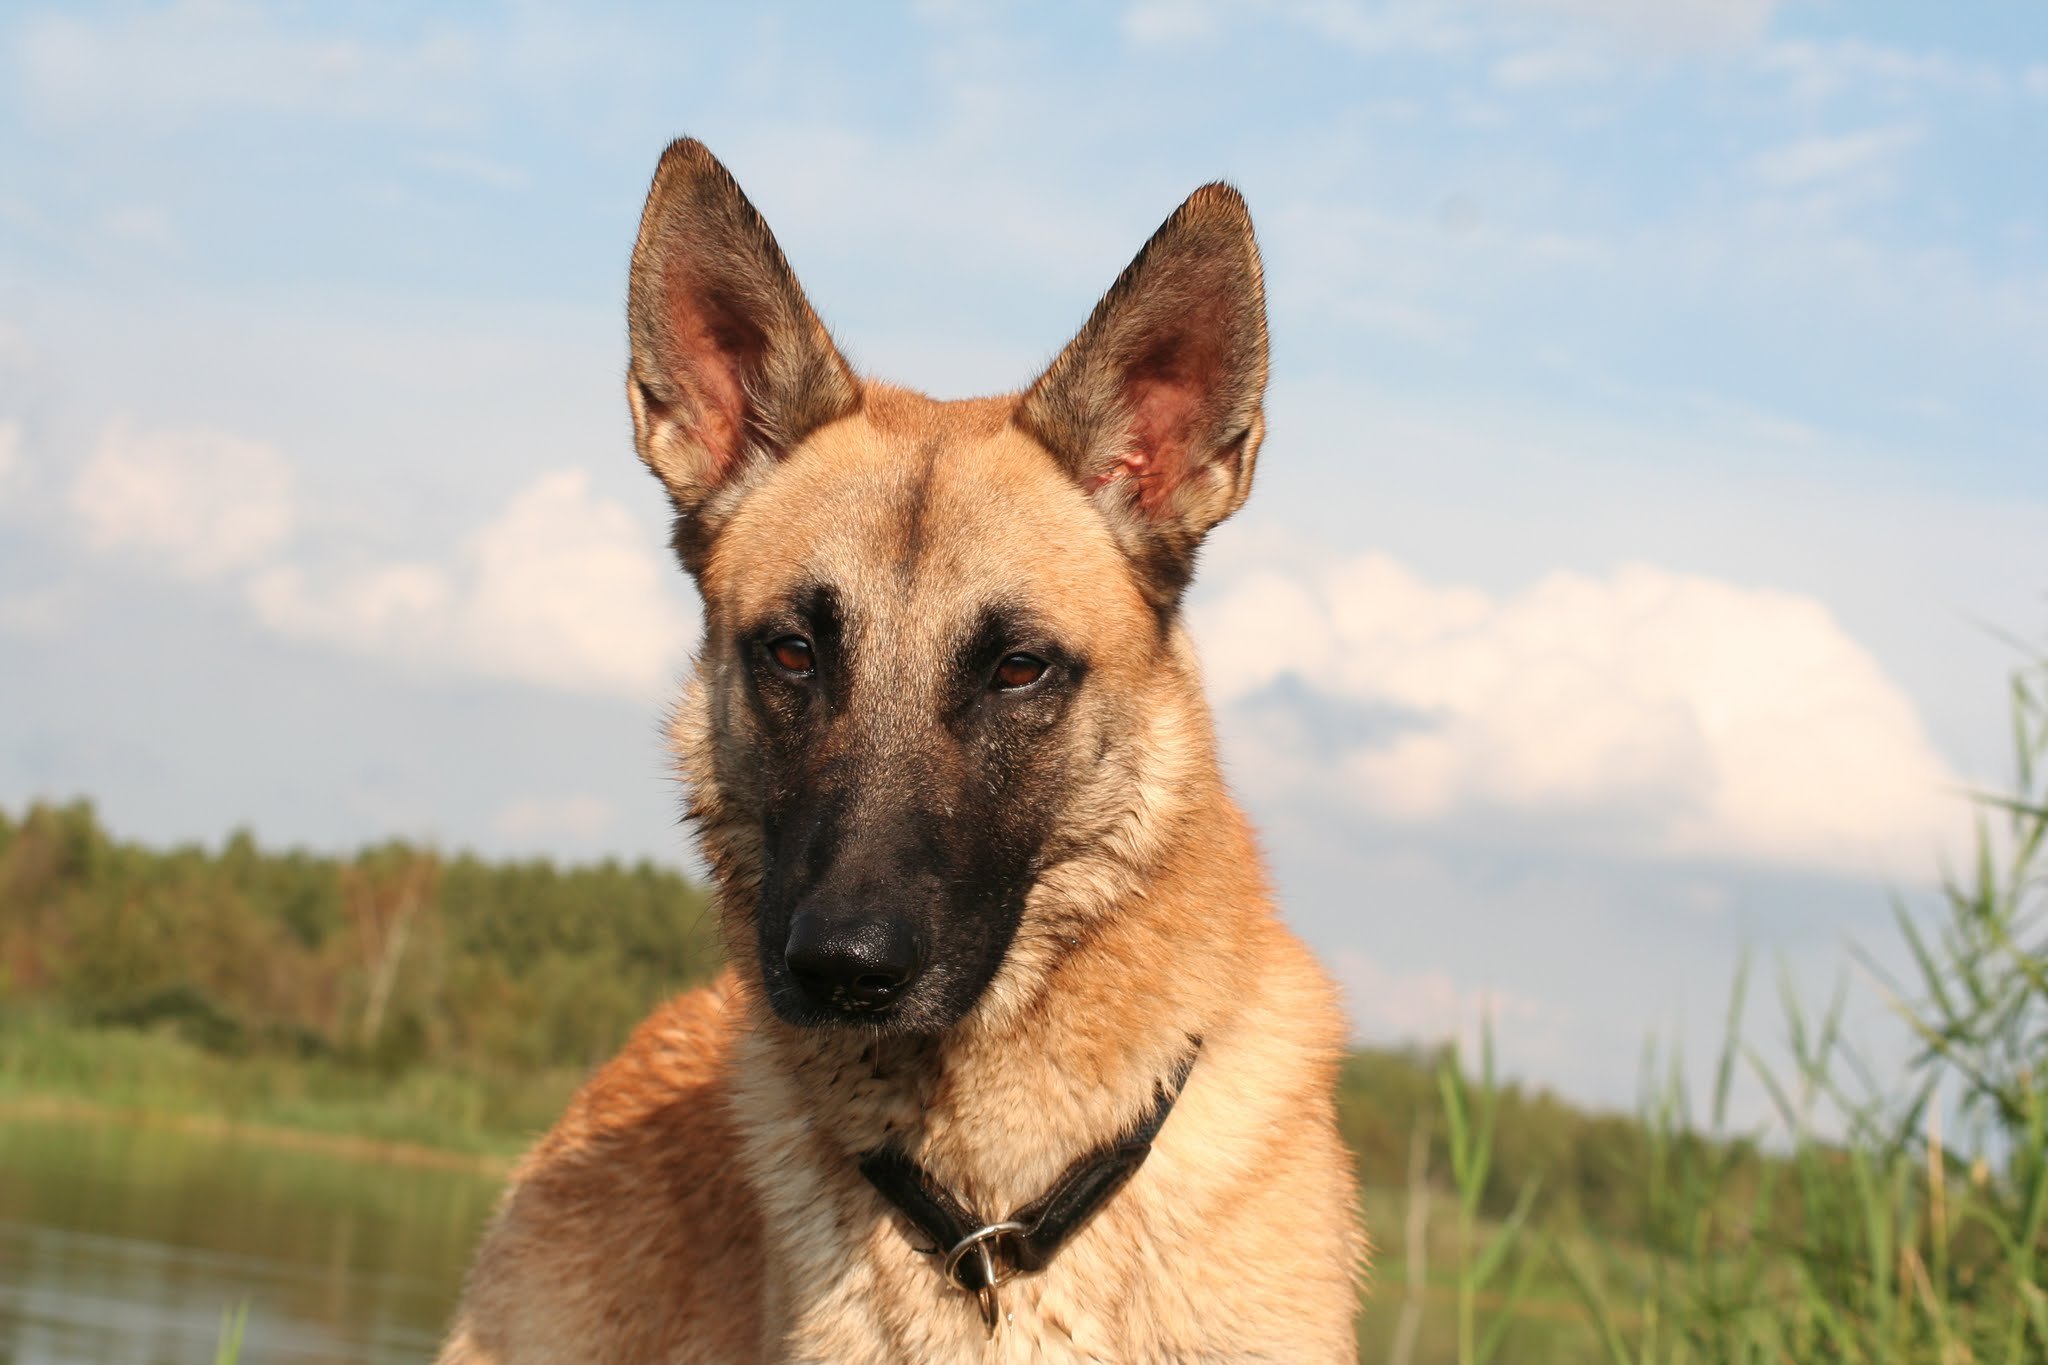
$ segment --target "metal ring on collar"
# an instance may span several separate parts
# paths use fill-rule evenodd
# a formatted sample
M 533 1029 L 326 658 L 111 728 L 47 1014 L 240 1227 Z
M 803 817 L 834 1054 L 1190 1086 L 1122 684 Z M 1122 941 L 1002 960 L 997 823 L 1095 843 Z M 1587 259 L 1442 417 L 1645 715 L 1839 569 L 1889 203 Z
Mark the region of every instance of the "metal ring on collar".
M 946 1255 L 944 1273 L 947 1279 L 961 1289 L 972 1292 L 1004 1283 L 1015 1275 L 1015 1269 L 998 1276 L 990 1248 L 991 1244 L 1002 1235 L 1026 1232 L 1026 1226 L 1021 1222 L 1006 1220 L 984 1226 L 963 1237 Z M 969 1285 L 960 1278 L 958 1270 L 969 1251 L 978 1252 L 983 1274 L 983 1284 L 978 1286 Z

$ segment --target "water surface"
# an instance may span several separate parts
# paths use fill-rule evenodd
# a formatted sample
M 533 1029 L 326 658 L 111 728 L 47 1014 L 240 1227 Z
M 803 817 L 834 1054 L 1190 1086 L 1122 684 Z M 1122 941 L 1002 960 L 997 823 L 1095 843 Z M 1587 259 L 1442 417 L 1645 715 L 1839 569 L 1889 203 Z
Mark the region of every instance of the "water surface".
M 95 1121 L 0 1118 L 0 1365 L 179 1365 L 212 1362 L 224 1311 L 248 1305 L 242 1361 L 321 1365 L 429 1360 L 454 1303 L 467 1258 L 500 1184 L 496 1175 L 288 1148 L 237 1136 Z

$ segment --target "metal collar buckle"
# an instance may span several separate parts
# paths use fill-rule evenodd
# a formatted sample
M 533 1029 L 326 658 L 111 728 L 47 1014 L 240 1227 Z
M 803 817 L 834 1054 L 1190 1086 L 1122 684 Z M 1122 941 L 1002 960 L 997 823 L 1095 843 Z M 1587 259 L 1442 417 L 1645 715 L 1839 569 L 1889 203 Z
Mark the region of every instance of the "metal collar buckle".
M 1002 1236 L 1026 1232 L 1026 1226 L 1018 1221 L 1006 1220 L 986 1225 L 966 1235 L 946 1253 L 943 1268 L 946 1279 L 959 1288 L 976 1294 L 982 1318 L 990 1336 L 994 1336 L 1001 1313 L 995 1288 L 1017 1274 L 1013 1268 L 999 1274 L 991 1248 Z M 979 1285 L 970 1284 L 959 1272 L 970 1252 L 976 1255 L 981 1273 Z

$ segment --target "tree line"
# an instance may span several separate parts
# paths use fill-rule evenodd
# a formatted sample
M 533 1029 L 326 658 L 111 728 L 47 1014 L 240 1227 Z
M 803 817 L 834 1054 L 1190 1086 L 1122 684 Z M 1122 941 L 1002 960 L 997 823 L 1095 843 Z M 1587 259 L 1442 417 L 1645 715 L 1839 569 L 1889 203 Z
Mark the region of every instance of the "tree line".
M 19 818 L 0 810 L 0 1012 L 37 1009 L 78 1024 L 167 1030 L 213 1052 L 320 1055 L 392 1070 L 427 1063 L 458 1069 L 591 1066 L 611 1053 L 654 1000 L 712 976 L 719 960 L 706 894 L 688 878 L 645 861 L 562 868 L 542 859 L 494 862 L 391 841 L 342 857 L 302 851 L 266 852 L 243 830 L 216 849 L 190 845 L 161 850 L 112 837 L 86 802 L 31 805 Z
M 391 841 L 344 856 L 264 849 L 244 830 L 214 849 L 191 844 L 162 850 L 112 836 L 85 800 L 0 813 L 0 1026 L 29 1012 L 83 1028 L 166 1031 L 209 1053 L 314 1058 L 394 1075 L 415 1067 L 505 1076 L 593 1066 L 609 1056 L 659 998 L 710 979 L 721 961 L 706 890 L 681 874 L 644 861 L 563 867 L 544 859 L 493 861 Z M 1504 1088 L 1484 1209 L 1503 1216 L 1533 1179 L 1543 1183 L 1545 1217 L 1633 1234 L 1643 1226 L 1641 1167 L 1648 1139 L 1635 1117 L 1587 1112 L 1549 1092 Z M 1416 1130 L 1438 1110 L 1442 1049 L 1356 1048 L 1344 1061 L 1340 1090 L 1341 1125 L 1367 1187 L 1404 1186 Z M 1433 1125 L 1429 1171 L 1445 1171 L 1441 1125 Z

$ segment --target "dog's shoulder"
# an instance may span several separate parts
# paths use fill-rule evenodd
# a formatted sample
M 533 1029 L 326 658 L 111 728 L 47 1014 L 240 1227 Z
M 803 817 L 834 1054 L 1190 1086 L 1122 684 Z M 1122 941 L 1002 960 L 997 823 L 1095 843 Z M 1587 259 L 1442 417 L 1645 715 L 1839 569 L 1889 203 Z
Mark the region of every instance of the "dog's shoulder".
M 758 1353 L 754 1303 L 762 1267 L 756 1214 L 737 1161 L 737 1134 L 728 1104 L 732 1044 L 741 1014 L 729 975 L 714 986 L 671 999 L 638 1028 L 620 1053 L 587 1082 L 556 1126 L 522 1162 L 479 1251 L 457 1323 L 441 1358 L 448 1365 L 581 1358 L 643 1359 L 747 1359 Z

